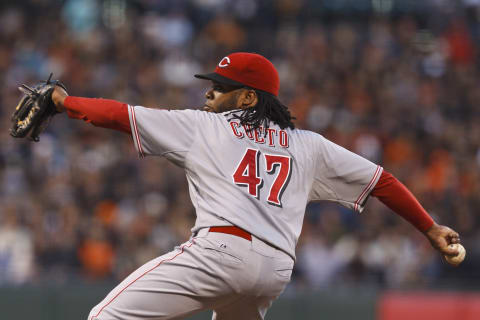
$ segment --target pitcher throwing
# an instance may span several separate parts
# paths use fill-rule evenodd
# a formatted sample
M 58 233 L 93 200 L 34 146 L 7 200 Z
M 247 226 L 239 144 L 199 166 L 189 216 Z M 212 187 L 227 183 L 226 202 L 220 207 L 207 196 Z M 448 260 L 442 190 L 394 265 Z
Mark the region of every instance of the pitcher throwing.
M 272 63 L 260 54 L 238 52 L 221 59 L 213 73 L 195 76 L 213 82 L 207 93 L 203 110 L 161 110 L 129 105 L 112 100 L 84 98 L 68 96 L 62 88 L 57 86 L 52 93 L 52 100 L 59 112 L 65 111 L 70 118 L 82 119 L 97 126 L 119 130 L 130 133 L 139 156 L 163 156 L 185 170 L 191 198 L 197 217 L 190 240 L 168 253 L 150 261 L 135 271 L 108 294 L 90 313 L 88 320 L 179 319 L 204 310 L 213 310 L 213 319 L 263 319 L 272 302 L 280 295 L 289 282 L 295 259 L 295 248 L 301 231 L 306 205 L 312 201 L 333 201 L 359 212 L 363 210 L 368 197 L 372 194 L 423 233 L 432 244 L 442 255 L 455 256 L 458 250 L 449 248 L 449 244 L 460 243 L 459 235 L 448 227 L 436 224 L 405 186 L 381 167 L 335 144 L 316 133 L 295 128 L 288 108 L 278 100 L 279 77 Z

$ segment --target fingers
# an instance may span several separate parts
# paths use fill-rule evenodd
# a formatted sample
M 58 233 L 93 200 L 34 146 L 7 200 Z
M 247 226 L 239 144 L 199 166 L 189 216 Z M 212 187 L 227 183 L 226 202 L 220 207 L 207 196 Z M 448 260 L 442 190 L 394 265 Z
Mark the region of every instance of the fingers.
M 450 244 L 456 244 L 460 243 L 460 237 L 458 233 L 452 230 L 447 236 L 447 240 L 449 243 Z
M 452 257 L 457 256 L 460 252 L 458 248 L 457 244 L 460 244 L 460 238 L 459 234 L 450 228 L 445 226 L 439 225 L 434 225 L 426 234 L 432 245 L 436 249 L 446 256 Z
M 453 244 L 460 244 L 460 237 L 458 233 L 452 230 L 447 235 L 446 239 L 448 244 L 448 246 L 443 250 L 445 255 L 450 256 L 457 256 L 459 253 L 458 247 Z
M 459 238 L 459 234 L 456 232 L 452 230 L 451 229 L 449 236 L 453 238 Z
M 453 237 L 451 238 L 450 239 L 450 243 L 453 244 L 457 244 L 461 242 L 459 237 Z
M 459 234 L 453 230 L 449 228 L 448 232 L 446 234 L 446 238 L 452 240 L 450 241 L 455 241 L 460 238 Z
M 446 247 L 441 249 L 441 251 L 444 255 L 451 256 L 456 256 L 460 253 L 458 249 L 453 246 L 448 246 Z

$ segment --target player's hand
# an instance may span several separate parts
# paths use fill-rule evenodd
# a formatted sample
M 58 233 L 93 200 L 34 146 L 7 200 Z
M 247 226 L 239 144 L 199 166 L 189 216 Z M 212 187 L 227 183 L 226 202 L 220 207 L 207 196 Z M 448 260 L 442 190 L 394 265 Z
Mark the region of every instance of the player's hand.
M 460 243 L 460 238 L 458 233 L 451 229 L 451 228 L 434 223 L 434 225 L 427 230 L 424 234 L 429 240 L 434 248 L 441 252 L 443 255 L 450 256 L 455 256 L 459 253 L 457 249 L 452 249 L 447 246 L 451 244 Z
M 57 85 L 52 93 L 51 99 L 55 105 L 56 109 L 58 112 L 62 112 L 65 110 L 64 103 L 65 98 L 68 96 L 67 92 L 62 88 L 58 86 Z

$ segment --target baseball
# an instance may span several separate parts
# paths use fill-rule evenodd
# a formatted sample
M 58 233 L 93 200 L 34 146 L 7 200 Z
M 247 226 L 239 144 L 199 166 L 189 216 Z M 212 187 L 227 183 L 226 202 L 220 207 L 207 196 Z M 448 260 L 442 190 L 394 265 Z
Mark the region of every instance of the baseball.
M 448 247 L 452 249 L 458 249 L 459 253 L 458 255 L 454 256 L 448 256 L 444 255 L 445 260 L 450 264 L 454 266 L 458 266 L 465 258 L 466 254 L 466 251 L 464 247 L 460 244 L 450 244 Z

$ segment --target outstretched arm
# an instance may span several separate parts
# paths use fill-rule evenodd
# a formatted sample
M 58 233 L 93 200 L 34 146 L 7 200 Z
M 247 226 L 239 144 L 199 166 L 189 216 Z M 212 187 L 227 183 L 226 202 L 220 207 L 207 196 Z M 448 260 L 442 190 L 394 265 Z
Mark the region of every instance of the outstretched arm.
M 66 112 L 70 118 L 81 119 L 96 126 L 113 129 L 131 134 L 129 118 L 128 114 L 127 105 L 113 100 L 76 97 L 69 96 L 62 88 L 57 86 L 52 94 L 52 100 L 59 112 Z
M 414 196 L 405 186 L 392 175 L 384 170 L 377 184 L 371 194 L 376 197 L 388 207 L 408 221 L 426 236 L 429 240 L 434 248 L 438 250 L 443 254 L 449 256 L 455 256 L 459 253 L 457 249 L 452 249 L 447 246 L 451 244 L 460 243 L 459 234 L 448 227 L 436 224 Z

